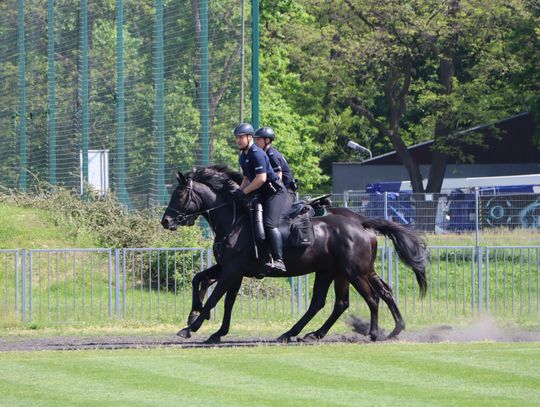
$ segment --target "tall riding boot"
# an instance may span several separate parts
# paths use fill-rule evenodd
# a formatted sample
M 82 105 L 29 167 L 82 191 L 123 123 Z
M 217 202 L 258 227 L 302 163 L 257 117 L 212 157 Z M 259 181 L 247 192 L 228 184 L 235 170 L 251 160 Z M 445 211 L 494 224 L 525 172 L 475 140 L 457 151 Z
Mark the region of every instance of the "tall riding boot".
M 278 228 L 267 228 L 266 233 L 267 239 L 269 240 L 273 262 L 272 261 L 265 264 L 265 267 L 280 272 L 286 272 L 286 268 L 283 259 L 283 250 L 282 237 L 281 233 Z

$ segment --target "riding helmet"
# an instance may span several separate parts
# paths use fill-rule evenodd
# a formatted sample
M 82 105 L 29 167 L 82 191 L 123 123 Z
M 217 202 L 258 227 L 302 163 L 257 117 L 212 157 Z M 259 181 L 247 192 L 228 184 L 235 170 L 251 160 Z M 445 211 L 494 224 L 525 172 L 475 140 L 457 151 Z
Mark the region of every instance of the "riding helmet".
M 269 127 L 264 127 L 257 129 L 257 130 L 254 135 L 254 138 L 268 138 L 273 141 L 275 137 L 275 134 L 273 129 Z
M 242 123 L 235 127 L 235 128 L 233 132 L 234 136 L 238 136 L 247 134 L 248 135 L 252 135 L 254 134 L 254 130 L 251 124 L 247 123 Z

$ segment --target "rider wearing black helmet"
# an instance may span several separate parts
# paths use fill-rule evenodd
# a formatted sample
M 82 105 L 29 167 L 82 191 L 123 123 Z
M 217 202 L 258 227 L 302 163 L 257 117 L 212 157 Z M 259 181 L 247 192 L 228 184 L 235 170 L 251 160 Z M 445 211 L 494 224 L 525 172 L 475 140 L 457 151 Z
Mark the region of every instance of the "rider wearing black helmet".
M 271 145 L 275 138 L 275 133 L 273 129 L 269 127 L 260 127 L 254 134 L 255 143 L 256 143 L 258 147 L 264 150 L 268 156 L 271 165 L 274 171 L 282 181 L 286 188 L 288 197 L 287 202 L 287 208 L 290 208 L 296 199 L 296 190 L 298 189 L 296 183 L 289 166 L 286 160 L 280 152 Z
M 273 262 L 266 263 L 265 267 L 281 272 L 287 271 L 283 260 L 283 250 L 281 233 L 278 228 L 280 218 L 287 201 L 287 193 L 283 184 L 270 165 L 269 159 L 263 150 L 257 147 L 253 141 L 254 129 L 249 123 L 243 123 L 234 128 L 237 146 L 241 152 L 239 160 L 242 171 L 244 177 L 239 189 L 235 191 L 235 198 L 241 200 L 247 195 L 255 192 L 260 198 L 263 208 L 263 222 L 266 234 L 269 241 Z

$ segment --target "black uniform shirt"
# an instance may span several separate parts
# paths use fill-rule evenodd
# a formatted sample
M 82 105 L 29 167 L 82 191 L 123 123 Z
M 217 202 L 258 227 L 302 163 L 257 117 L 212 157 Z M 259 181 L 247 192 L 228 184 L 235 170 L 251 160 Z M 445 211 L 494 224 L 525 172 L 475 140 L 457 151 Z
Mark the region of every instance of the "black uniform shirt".
M 271 166 L 267 154 L 254 143 L 247 151 L 240 154 L 239 160 L 243 175 L 247 177 L 251 183 L 257 174 L 266 173 L 267 175 L 267 182 L 270 182 L 278 180 L 278 178 Z
M 292 174 L 287 162 L 283 156 L 278 150 L 271 146 L 266 150 L 272 169 L 276 172 L 282 172 L 282 179 L 283 183 L 286 187 L 290 187 L 294 181 Z

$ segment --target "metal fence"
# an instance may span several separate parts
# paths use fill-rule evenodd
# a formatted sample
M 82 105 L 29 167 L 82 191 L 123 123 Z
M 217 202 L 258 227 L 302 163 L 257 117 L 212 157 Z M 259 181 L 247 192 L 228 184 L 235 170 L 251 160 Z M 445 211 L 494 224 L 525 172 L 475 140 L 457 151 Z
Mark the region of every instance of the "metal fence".
M 0 313 L 3 321 L 16 323 L 25 322 L 61 323 L 82 321 L 95 322 L 111 320 L 157 321 L 184 321 L 191 307 L 191 282 L 193 275 L 212 264 L 211 250 L 199 248 L 140 248 L 122 249 L 1 250 L 3 266 L 0 270 L 3 288 L 0 294 Z M 540 316 L 540 246 L 518 247 L 488 247 L 446 246 L 430 248 L 430 261 L 427 269 L 428 291 L 425 298 L 419 299 L 417 283 L 411 270 L 401 263 L 392 247 L 380 247 L 375 270 L 393 287 L 395 298 L 405 316 L 440 320 L 452 317 L 467 317 L 486 312 L 507 317 Z M 306 310 L 311 297 L 313 276 L 308 275 L 289 279 L 245 279 L 236 304 L 233 316 L 235 320 L 286 321 L 295 319 Z M 362 298 L 351 288 L 351 312 L 367 314 L 368 310 Z M 327 300 L 326 315 L 332 309 L 334 296 L 331 290 Z M 215 319 L 220 318 L 221 304 L 212 312 Z
M 177 170 L 188 170 L 194 165 L 231 160 L 237 150 L 227 136 L 239 120 L 240 111 L 256 123 L 258 119 L 258 104 L 254 103 L 252 112 L 243 109 L 252 105 L 251 100 L 258 100 L 258 81 L 254 87 L 244 78 L 259 70 L 248 63 L 252 55 L 251 2 L 246 2 L 246 11 L 240 2 L 231 0 L 209 1 L 120 0 L 105 2 L 94 0 L 1 0 L 0 5 L 0 182 L 5 187 L 28 191 L 44 182 L 87 191 L 89 186 L 100 192 L 113 191 L 127 207 L 142 208 L 162 204 L 168 199 L 166 185 Z
M 373 217 L 383 217 L 399 223 L 409 225 L 414 229 L 437 233 L 460 233 L 501 228 L 510 229 L 527 229 L 540 232 L 540 193 L 501 194 L 494 189 L 480 191 L 465 191 L 457 190 L 450 193 L 430 194 L 417 194 L 405 192 L 395 192 L 369 193 L 357 191 L 347 191 L 342 194 L 333 194 L 332 199 L 335 206 L 343 206 L 362 214 Z

